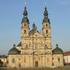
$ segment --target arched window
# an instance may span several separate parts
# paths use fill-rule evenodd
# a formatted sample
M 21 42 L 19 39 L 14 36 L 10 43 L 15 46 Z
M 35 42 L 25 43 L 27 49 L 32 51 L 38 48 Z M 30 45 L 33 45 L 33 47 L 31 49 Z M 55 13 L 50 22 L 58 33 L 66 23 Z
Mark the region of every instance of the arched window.
M 21 64 L 19 64 L 19 67 L 21 67 Z
M 24 30 L 24 34 L 26 34 L 26 30 Z
M 26 24 L 23 25 L 26 26 Z
M 46 23 L 46 28 L 48 26 Z
M 45 49 L 47 49 L 48 48 L 46 44 L 44 48 Z
M 46 35 L 48 32 L 48 30 L 46 30 Z
M 54 66 L 54 63 L 52 63 L 52 66 Z
M 15 59 L 13 57 L 12 62 L 13 63 L 15 63 Z
M 60 58 L 58 58 L 58 62 L 60 63 Z

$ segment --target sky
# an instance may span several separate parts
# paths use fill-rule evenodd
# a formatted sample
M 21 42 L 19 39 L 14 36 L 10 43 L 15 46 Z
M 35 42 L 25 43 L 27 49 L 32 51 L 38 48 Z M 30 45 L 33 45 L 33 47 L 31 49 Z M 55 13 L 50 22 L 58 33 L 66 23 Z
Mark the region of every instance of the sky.
M 21 28 L 20 29 L 21 24 L 21 21 L 23 16 L 23 12 L 25 5 L 25 1 L 26 3 L 26 4 L 28 12 L 28 16 L 30 23 L 30 27 L 32 27 L 32 25 L 34 22 L 37 26 L 39 31 L 41 31 L 42 24 L 43 18 L 43 14 L 45 6 L 47 7 L 49 16 L 51 23 L 52 33 L 51 37 L 52 35 L 52 48 L 53 48 L 57 47 L 55 46 L 58 42 L 60 48 L 64 50 L 62 51 L 69 51 L 70 49 L 70 0 L 0 0 L 0 54 L 7 54 L 9 50 L 13 47 L 13 44 L 17 44 L 16 45 L 20 42 Z

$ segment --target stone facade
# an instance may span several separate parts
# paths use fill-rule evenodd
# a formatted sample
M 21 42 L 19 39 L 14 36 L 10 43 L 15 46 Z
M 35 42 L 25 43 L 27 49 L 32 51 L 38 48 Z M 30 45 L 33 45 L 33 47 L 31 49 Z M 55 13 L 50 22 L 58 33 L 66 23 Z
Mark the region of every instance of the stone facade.
M 63 66 L 63 55 L 62 51 L 59 55 L 59 51 L 60 51 L 62 50 L 58 49 L 57 54 L 56 54 L 52 52 L 51 37 L 51 26 L 50 19 L 48 17 L 48 12 L 46 6 L 45 8 L 44 15 L 43 13 L 44 17 L 42 23 L 42 29 L 40 33 L 37 29 L 37 27 L 34 23 L 32 29 L 30 29 L 29 25 L 30 23 L 28 17 L 28 13 L 26 7 L 24 9 L 23 16 L 21 24 L 21 39 L 19 44 L 15 46 L 15 45 L 13 45 L 14 47 L 11 49 L 10 50 L 8 54 L 7 61 L 7 67 L 16 68 L 18 68 L 22 67 L 20 68 L 35 67 L 52 67 L 50 68 L 54 67 Z M 55 48 L 54 51 L 56 50 Z

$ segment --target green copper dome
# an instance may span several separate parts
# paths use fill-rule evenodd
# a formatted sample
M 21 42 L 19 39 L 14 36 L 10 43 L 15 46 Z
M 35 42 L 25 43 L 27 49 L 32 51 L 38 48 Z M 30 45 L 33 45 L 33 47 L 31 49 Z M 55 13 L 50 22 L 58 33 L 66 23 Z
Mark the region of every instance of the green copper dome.
M 23 16 L 22 21 L 21 23 L 26 22 L 29 24 L 29 20 L 28 17 L 24 17 Z
M 20 54 L 20 52 L 14 45 L 13 48 L 10 49 L 8 54 L 11 55 Z
M 52 53 L 55 54 L 63 54 L 63 50 L 57 46 L 59 45 L 57 44 L 56 43 L 56 48 L 52 50 Z

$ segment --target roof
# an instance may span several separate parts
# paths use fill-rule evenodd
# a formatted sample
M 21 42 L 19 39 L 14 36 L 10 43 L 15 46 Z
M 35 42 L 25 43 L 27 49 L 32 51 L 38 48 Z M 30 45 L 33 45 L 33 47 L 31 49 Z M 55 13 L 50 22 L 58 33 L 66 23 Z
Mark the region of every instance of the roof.
M 37 31 L 37 27 L 34 23 L 33 26 L 32 30 L 28 33 L 31 35 L 35 35 L 33 34 L 37 32 L 39 33 L 38 29 Z
M 7 58 L 7 55 L 0 55 L 0 58 Z
M 46 17 L 44 17 L 43 22 L 48 22 L 48 18 Z
M 20 51 L 15 47 L 14 47 L 10 49 L 8 54 L 11 55 L 20 54 Z
M 39 31 L 35 31 L 33 28 L 29 33 L 29 35 L 34 35 L 34 33 L 38 32 L 39 34 Z
M 21 46 L 21 42 L 19 42 L 17 46 L 17 47 L 20 46 Z
M 57 44 L 56 43 L 56 48 L 52 50 L 52 53 L 55 54 L 63 54 L 63 50 L 57 46 L 59 45 Z
M 70 55 L 70 51 L 66 51 L 65 53 L 64 51 L 64 56 L 66 56 Z
M 50 25 L 50 19 L 48 17 L 44 17 L 43 22 L 44 24 L 44 22 L 48 22 Z
M 26 22 L 28 22 L 29 25 L 29 21 L 28 17 L 24 17 L 23 16 L 22 21 L 21 23 Z

